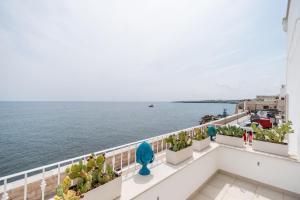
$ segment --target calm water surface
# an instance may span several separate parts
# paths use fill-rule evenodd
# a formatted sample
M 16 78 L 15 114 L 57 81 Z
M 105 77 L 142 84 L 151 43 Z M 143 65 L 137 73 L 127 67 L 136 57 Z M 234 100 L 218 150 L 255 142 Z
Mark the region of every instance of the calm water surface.
M 0 102 L 0 177 L 5 175 L 51 163 L 123 144 L 162 134 L 196 125 L 202 116 L 206 114 L 221 114 L 225 107 L 230 115 L 235 111 L 235 104 L 201 104 L 167 103 L 168 102 L 153 103 L 155 108 L 148 108 L 148 102 L 58 102 Z

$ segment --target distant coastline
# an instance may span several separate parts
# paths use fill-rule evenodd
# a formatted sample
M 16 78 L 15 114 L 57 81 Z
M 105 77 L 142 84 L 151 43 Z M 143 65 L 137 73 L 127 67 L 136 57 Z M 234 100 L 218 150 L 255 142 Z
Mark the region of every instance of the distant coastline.
M 202 100 L 198 101 L 175 101 L 171 103 L 222 103 L 233 104 L 237 104 L 241 102 L 243 100 Z

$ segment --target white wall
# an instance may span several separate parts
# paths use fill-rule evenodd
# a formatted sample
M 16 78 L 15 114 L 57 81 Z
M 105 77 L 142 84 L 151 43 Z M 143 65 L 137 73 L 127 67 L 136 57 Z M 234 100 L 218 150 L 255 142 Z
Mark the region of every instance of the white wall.
M 134 199 L 143 200 L 180 200 L 185 199 L 195 192 L 205 181 L 219 169 L 266 184 L 270 185 L 299 194 L 300 194 L 300 163 L 298 162 L 287 159 L 269 156 L 266 156 L 260 153 L 255 153 L 230 147 L 220 146 L 209 152 L 196 160 L 188 166 L 182 169 L 140 195 Z M 259 162 L 259 167 L 257 164 Z
M 291 152 L 297 152 L 300 156 L 300 0 L 290 0 L 290 5 L 287 24 L 288 44 L 287 60 L 286 77 L 286 88 L 288 96 L 288 104 L 289 108 L 288 113 L 288 118 L 292 121 L 294 125 L 294 129 L 296 134 L 290 136 Z M 297 141 L 297 146 L 295 145 Z
M 258 153 L 254 153 L 246 151 L 224 147 L 219 147 L 218 160 L 218 165 L 219 169 L 250 179 L 263 183 L 270 185 L 296 193 L 300 194 L 300 163 L 280 158 L 272 157 L 263 155 Z
M 217 151 L 216 150 L 209 152 L 205 155 L 188 166 L 180 170 L 179 171 L 163 181 L 149 190 L 143 193 L 135 199 L 140 200 L 158 200 L 158 196 L 160 200 L 182 200 L 187 198 L 195 191 L 212 175 L 217 171 Z

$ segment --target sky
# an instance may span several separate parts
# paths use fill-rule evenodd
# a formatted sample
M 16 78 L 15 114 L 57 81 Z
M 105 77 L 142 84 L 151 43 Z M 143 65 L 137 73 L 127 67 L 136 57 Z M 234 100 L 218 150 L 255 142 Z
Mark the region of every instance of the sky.
M 279 93 L 280 85 L 285 83 L 286 45 L 286 34 L 282 29 L 281 23 L 286 11 L 287 1 L 283 0 L 136 0 L 55 0 L 47 1 L 25 0 L 0 1 L 0 101 L 160 101 L 251 98 L 264 94 L 269 95 Z

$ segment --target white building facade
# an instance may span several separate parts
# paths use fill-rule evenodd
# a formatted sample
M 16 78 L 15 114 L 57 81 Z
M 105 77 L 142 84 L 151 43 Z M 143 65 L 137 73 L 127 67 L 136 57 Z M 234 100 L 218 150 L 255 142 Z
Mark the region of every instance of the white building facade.
M 295 131 L 295 134 L 291 134 L 290 139 L 290 152 L 296 154 L 300 158 L 300 0 L 289 0 L 288 5 L 286 17 L 283 20 L 283 28 L 287 33 L 287 50 L 288 48 L 287 55 L 286 78 L 287 105 L 288 109 L 287 114 L 287 118 L 293 122 L 293 127 Z

